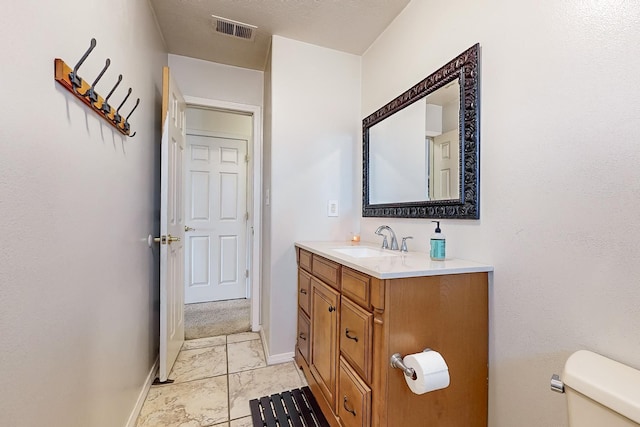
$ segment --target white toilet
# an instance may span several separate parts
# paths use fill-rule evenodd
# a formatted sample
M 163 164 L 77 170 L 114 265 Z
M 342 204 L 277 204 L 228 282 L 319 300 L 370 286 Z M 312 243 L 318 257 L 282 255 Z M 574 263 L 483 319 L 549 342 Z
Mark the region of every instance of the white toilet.
M 571 355 L 566 361 L 563 376 L 563 383 L 556 380 L 555 388 L 552 379 L 552 388 L 556 391 L 564 390 L 567 396 L 569 427 L 640 427 L 640 371 L 592 352 L 584 350 L 580 350 Z

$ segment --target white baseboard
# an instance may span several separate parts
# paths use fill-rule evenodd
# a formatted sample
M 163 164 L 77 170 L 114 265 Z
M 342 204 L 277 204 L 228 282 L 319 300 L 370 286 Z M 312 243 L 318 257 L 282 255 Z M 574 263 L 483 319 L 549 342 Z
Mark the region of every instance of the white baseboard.
M 289 362 L 293 360 L 295 354 L 294 352 L 290 352 L 273 355 L 271 355 L 269 350 L 268 345 L 266 338 L 264 334 L 264 329 L 261 329 L 260 332 L 261 339 L 263 344 L 263 348 L 265 353 L 267 365 L 272 365 L 284 363 Z
M 157 357 L 146 379 L 143 387 L 137 399 L 136 404 L 131 413 L 128 421 L 125 427 L 135 427 L 137 419 L 139 415 L 150 388 L 157 375 L 156 374 L 158 370 L 159 362 Z
M 279 364 L 288 362 L 293 361 L 295 353 L 293 352 L 289 352 L 287 353 L 283 353 L 275 355 L 269 355 L 267 358 L 267 364 L 270 365 Z

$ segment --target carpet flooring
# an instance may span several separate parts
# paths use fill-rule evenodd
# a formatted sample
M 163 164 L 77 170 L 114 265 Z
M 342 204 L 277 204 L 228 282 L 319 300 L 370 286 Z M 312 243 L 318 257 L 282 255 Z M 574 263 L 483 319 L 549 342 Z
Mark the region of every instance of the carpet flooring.
M 237 299 L 224 301 L 190 304 L 185 304 L 185 339 L 187 340 L 233 334 L 250 331 L 250 299 Z

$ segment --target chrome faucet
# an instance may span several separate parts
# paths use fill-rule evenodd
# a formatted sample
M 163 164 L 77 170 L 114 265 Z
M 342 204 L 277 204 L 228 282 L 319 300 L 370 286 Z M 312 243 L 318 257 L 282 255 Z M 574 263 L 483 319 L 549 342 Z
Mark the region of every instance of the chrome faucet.
M 391 250 L 399 250 L 399 249 L 395 233 L 389 226 L 385 225 L 380 225 L 375 232 L 375 234 L 384 237 L 382 245 L 382 249 L 389 249 L 389 245 L 387 240 L 387 236 L 382 233 L 383 230 L 388 230 L 391 235 Z
M 400 251 L 403 252 L 408 252 L 408 248 L 407 245 L 406 240 L 411 239 L 413 239 L 413 236 L 409 236 L 405 237 L 402 237 L 402 241 Z

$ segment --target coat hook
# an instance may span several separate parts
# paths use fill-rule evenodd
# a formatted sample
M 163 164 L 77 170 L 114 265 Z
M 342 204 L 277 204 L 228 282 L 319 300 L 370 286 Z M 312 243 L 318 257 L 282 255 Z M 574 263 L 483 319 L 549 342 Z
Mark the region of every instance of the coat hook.
M 82 84 L 82 79 L 77 75 L 77 71 L 88 56 L 96 46 L 96 41 L 94 37 L 91 40 L 89 49 L 87 50 L 74 67 L 71 73 L 69 73 L 69 78 L 74 88 L 80 87 Z
M 138 98 L 135 105 L 125 119 L 124 126 L 124 130 L 125 132 L 129 132 L 130 130 L 130 125 L 128 121 L 129 118 L 133 113 L 138 106 L 140 101 L 140 99 Z M 132 137 L 136 134 L 134 133 L 133 135 L 129 135 Z
M 95 104 L 98 100 L 98 95 L 95 91 L 95 87 L 96 85 L 110 65 L 110 60 L 108 57 L 105 62 L 105 66 L 104 67 L 94 81 L 91 86 L 82 96 L 87 96 L 90 100 L 93 106 L 95 107 Z
M 138 98 L 134 107 L 128 115 L 125 120 L 128 121 L 129 118 L 133 113 L 138 106 L 139 105 L 140 99 Z
M 118 75 L 118 80 L 107 96 L 104 100 L 101 109 L 103 113 L 103 114 L 108 115 L 111 113 L 111 107 L 108 103 L 108 101 L 111 96 L 122 80 L 122 74 Z
M 121 122 L 122 118 L 120 114 L 118 112 L 127 100 L 130 95 L 132 91 L 132 88 L 129 88 L 127 94 L 122 102 L 118 107 L 115 112 L 113 120 L 116 125 L 117 125 Z

